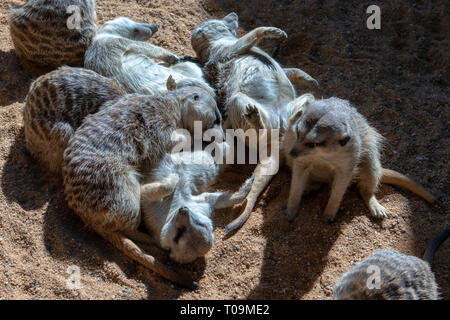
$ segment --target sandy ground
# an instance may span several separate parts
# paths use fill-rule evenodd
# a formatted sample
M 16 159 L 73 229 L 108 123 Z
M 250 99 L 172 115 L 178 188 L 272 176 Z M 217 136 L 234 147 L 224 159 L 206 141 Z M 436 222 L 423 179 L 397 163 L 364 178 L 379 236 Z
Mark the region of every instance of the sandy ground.
M 121 15 L 161 25 L 159 31 L 151 41 L 180 55 L 194 55 L 190 45 L 190 35 L 194 27 L 205 19 L 234 11 L 240 15 L 241 34 L 258 26 L 276 26 L 285 30 L 290 38 L 282 45 L 278 59 L 282 65 L 300 67 L 319 80 L 322 90 L 315 95 L 327 97 L 333 95 L 350 100 L 386 138 L 383 165 L 398 170 L 414 178 L 438 197 L 438 204 L 430 205 L 409 192 L 386 185 L 381 186 L 378 197 L 391 214 L 389 219 L 382 221 L 371 219 L 354 186 L 346 193 L 336 222 L 329 226 L 319 219 L 327 200 L 328 190 L 324 189 L 305 198 L 298 218 L 289 224 L 281 213 L 287 199 L 290 177 L 288 169 L 281 170 L 261 197 L 247 225 L 231 236 L 225 236 L 224 226 L 241 212 L 242 207 L 218 211 L 214 218 L 216 243 L 204 259 L 182 267 L 171 262 L 165 253 L 153 248 L 145 248 L 174 267 L 187 269 L 199 282 L 203 289 L 192 292 L 179 288 L 126 258 L 98 236 L 84 227 L 78 218 L 66 205 L 61 186 L 48 180 L 25 149 L 21 111 L 30 82 L 35 77 L 22 68 L 15 55 L 9 35 L 6 16 L 9 5 L 24 2 L 16 0 L 0 2 L 0 299 L 327 299 L 331 298 L 334 285 L 348 268 L 380 248 L 393 248 L 403 253 L 421 256 L 430 240 L 449 222 L 448 167 L 450 145 L 449 122 L 450 38 L 449 2 L 393 0 L 388 3 L 377 1 L 273 1 L 155 0 L 97 1 L 99 23 Z M 450 299 L 450 240 L 437 253 L 434 271 L 444 299 Z M 217 188 L 234 191 L 254 168 L 250 166 L 232 166 L 219 180 Z M 366 29 L 366 7 L 371 4 L 379 4 L 382 10 L 382 30 Z M 67 287 L 68 268 L 73 265 L 80 267 L 82 289 L 74 290 Z M 274 45 L 268 42 L 262 45 L 270 50 Z M 311 89 L 297 87 L 299 94 Z

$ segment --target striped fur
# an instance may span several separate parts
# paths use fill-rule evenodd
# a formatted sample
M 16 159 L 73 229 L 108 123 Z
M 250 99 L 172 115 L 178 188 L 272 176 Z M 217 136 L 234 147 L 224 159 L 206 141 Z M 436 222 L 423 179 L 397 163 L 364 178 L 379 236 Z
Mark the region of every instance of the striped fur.
M 83 66 L 84 54 L 97 30 L 96 21 L 95 4 L 94 0 L 30 0 L 22 6 L 11 9 L 9 16 L 9 23 L 11 36 L 15 49 L 16 53 L 22 62 L 28 67 L 55 68 L 62 65 L 79 66 Z M 74 13 L 67 12 L 68 7 L 72 5 L 80 7 L 80 29 L 69 29 L 67 22 Z
M 434 275 L 428 263 L 416 257 L 402 254 L 394 250 L 388 249 L 383 249 L 376 252 L 364 260 L 355 265 L 353 268 L 346 272 L 336 286 L 334 293 L 334 300 L 435 300 L 439 299 L 438 287 L 435 281 Z M 379 270 L 379 289 L 376 287 L 377 281 L 374 270 Z M 371 279 L 375 279 L 373 283 Z
M 39 161 L 46 171 L 60 176 L 61 170 L 62 156 L 69 140 L 75 131 L 81 124 L 83 119 L 88 115 L 96 112 L 108 101 L 116 99 L 125 93 L 115 80 L 105 78 L 90 70 L 79 68 L 63 67 L 39 77 L 31 84 L 23 111 L 25 139 L 27 148 L 35 159 Z
M 88 116 L 72 137 L 64 154 L 63 167 L 63 174 L 66 198 L 70 207 L 81 217 L 83 221 L 128 256 L 165 277 L 181 285 L 191 287 L 195 286 L 187 277 L 179 276 L 161 265 L 152 257 L 144 254 L 131 240 L 139 233 L 137 229 L 141 220 L 140 206 L 141 190 L 141 173 L 159 162 L 167 152 L 171 151 L 176 142 L 171 140 L 172 132 L 178 128 L 185 128 L 193 132 L 193 121 L 202 121 L 205 129 L 211 128 L 221 120 L 214 98 L 206 91 L 197 87 L 184 87 L 162 95 L 148 96 L 136 94 L 127 95 L 96 113 Z

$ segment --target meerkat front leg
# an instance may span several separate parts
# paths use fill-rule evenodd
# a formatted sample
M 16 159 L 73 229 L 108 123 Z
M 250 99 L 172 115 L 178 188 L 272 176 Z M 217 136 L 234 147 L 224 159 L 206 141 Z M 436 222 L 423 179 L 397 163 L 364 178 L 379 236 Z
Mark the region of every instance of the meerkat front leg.
M 140 42 L 139 45 L 135 44 L 131 45 L 128 49 L 138 54 L 142 54 L 147 56 L 153 59 L 159 59 L 164 61 L 170 65 L 175 64 L 179 62 L 179 58 L 175 55 L 169 51 L 163 48 L 144 42 Z
M 319 85 L 318 81 L 302 70 L 297 68 L 283 68 L 283 70 L 290 81 L 294 83 L 302 82 L 306 80 L 306 81 L 313 82 L 316 86 L 320 86 Z
M 265 129 L 265 126 L 261 118 L 259 110 L 256 106 L 252 104 L 248 104 L 245 111 L 244 116 L 244 117 L 247 121 L 255 130 L 264 129 Z
M 237 192 L 231 194 L 226 192 L 204 193 L 200 195 L 203 199 L 209 203 L 214 209 L 218 209 L 227 208 L 239 203 L 243 201 L 248 194 L 252 186 L 254 179 L 254 175 L 253 177 L 248 178 L 240 188 Z
M 342 199 L 347 189 L 350 184 L 352 178 L 352 174 L 345 170 L 342 172 L 337 172 L 335 175 L 332 183 L 331 192 L 328 202 L 323 215 L 324 220 L 329 223 L 333 222 L 339 209 Z
M 223 53 L 228 57 L 241 55 L 246 53 L 253 47 L 257 45 L 263 39 L 276 39 L 287 38 L 287 34 L 282 30 L 278 28 L 272 27 L 261 27 L 254 29 L 245 35 L 240 38 L 232 45 L 227 48 Z
M 178 183 L 179 179 L 178 174 L 171 174 L 161 181 L 149 183 L 141 186 L 141 200 L 151 202 L 160 200 L 160 199 L 169 195 L 173 193 Z
M 232 96 L 226 106 L 227 110 L 228 117 L 227 119 L 233 128 L 243 128 L 247 124 L 257 130 L 261 128 L 265 128 L 268 126 L 264 123 L 267 123 L 268 116 L 261 105 L 256 101 L 250 97 L 245 94 L 238 92 Z
M 287 207 L 284 213 L 288 220 L 288 221 L 292 222 L 295 218 L 297 216 L 303 194 L 308 181 L 309 175 L 309 170 L 294 162 L 292 171 L 291 180 L 291 184 L 288 201 L 287 203 Z

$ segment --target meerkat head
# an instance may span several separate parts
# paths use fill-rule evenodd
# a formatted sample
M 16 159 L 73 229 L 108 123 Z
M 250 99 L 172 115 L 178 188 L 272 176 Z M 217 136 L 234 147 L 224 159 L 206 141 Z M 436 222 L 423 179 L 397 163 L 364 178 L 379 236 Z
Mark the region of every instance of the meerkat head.
M 294 158 L 313 156 L 334 156 L 336 153 L 347 152 L 353 148 L 355 144 L 359 144 L 359 136 L 350 125 L 350 116 L 347 101 L 336 98 L 317 100 L 310 99 L 305 102 L 302 107 L 297 109 L 291 117 L 289 121 L 289 127 L 288 132 L 296 139 L 291 139 L 290 144 L 287 148 L 289 155 Z
M 211 19 L 204 22 L 197 26 L 194 31 L 191 38 L 191 42 L 192 46 L 198 57 L 204 59 L 212 42 L 226 38 L 235 39 L 238 26 L 238 17 L 236 13 L 232 12 L 226 16 L 222 19 Z
M 137 22 L 125 17 L 120 17 L 110 21 L 108 21 L 104 24 L 98 33 L 106 33 L 119 36 L 130 39 L 140 41 L 145 41 L 152 37 L 156 33 L 158 29 L 158 24 L 151 24 L 141 23 Z
M 214 242 L 213 224 L 211 219 L 201 214 L 194 214 L 188 207 L 181 207 L 178 211 L 175 217 L 168 223 L 164 226 L 161 232 L 161 244 L 163 248 L 170 251 L 170 257 L 174 260 L 180 263 L 189 263 L 200 257 L 204 256 L 211 248 Z
M 183 126 L 193 134 L 194 130 L 195 122 L 200 121 L 203 131 L 210 129 L 215 129 L 220 130 L 223 134 L 222 127 L 222 119 L 221 115 L 211 91 L 201 86 L 196 85 L 192 83 L 188 85 L 180 87 L 174 81 L 172 77 L 169 77 L 167 84 L 167 89 L 170 91 L 174 91 L 181 105 L 181 114 Z

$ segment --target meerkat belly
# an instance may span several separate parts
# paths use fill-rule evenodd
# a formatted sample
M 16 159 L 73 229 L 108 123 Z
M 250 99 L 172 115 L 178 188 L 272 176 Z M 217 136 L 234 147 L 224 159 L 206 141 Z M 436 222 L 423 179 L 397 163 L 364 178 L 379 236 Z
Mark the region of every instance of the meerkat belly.
M 262 104 L 274 104 L 277 102 L 278 88 L 277 80 L 271 67 L 263 63 L 253 56 L 245 56 L 237 58 L 233 61 L 230 67 L 230 73 L 225 84 L 227 88 L 234 92 L 240 92 L 245 94 L 256 101 Z M 230 91 L 230 96 L 233 94 Z

